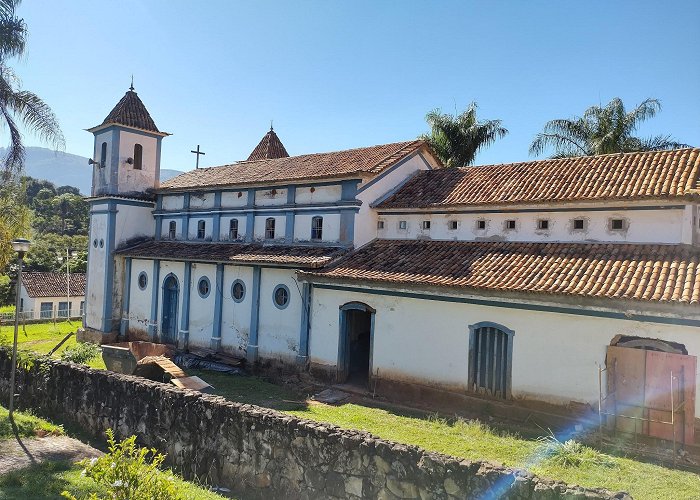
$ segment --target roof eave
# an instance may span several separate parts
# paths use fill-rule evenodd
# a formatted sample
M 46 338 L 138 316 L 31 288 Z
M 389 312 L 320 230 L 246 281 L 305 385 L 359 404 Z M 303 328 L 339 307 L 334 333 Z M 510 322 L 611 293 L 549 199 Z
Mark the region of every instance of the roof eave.
M 84 130 L 94 134 L 95 133 L 110 127 L 115 126 L 121 127 L 127 129 L 135 130 L 140 132 L 162 137 L 173 135 L 171 133 L 156 131 L 135 127 L 114 122 L 107 122 L 109 123 L 104 123 L 91 128 L 85 129 Z

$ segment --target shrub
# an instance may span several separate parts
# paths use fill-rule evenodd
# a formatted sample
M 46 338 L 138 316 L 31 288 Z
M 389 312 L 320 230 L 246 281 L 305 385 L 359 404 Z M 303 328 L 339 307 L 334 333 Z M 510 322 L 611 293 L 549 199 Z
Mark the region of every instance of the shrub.
M 539 453 L 550 461 L 557 465 L 565 467 L 579 467 L 583 465 L 591 465 L 609 467 L 614 467 L 618 464 L 609 456 L 599 452 L 572 439 L 561 441 L 550 431 L 550 435 L 537 438 L 540 443 Z
M 176 487 L 174 477 L 170 471 L 164 472 L 159 469 L 165 459 L 164 455 L 159 453 L 154 449 L 143 448 L 136 445 L 136 437 L 132 436 L 120 442 L 115 441 L 113 430 L 107 429 L 109 452 L 101 457 L 81 461 L 80 465 L 84 468 L 82 474 L 92 479 L 105 489 L 107 493 L 104 500 L 169 500 L 182 498 Z M 65 490 L 61 495 L 72 500 L 79 500 Z M 102 498 L 93 493 L 88 498 L 92 500 L 98 500 Z
M 99 345 L 88 342 L 82 343 L 78 342 L 75 346 L 67 348 L 61 355 L 61 360 L 81 364 L 86 364 L 101 354 L 101 348 Z

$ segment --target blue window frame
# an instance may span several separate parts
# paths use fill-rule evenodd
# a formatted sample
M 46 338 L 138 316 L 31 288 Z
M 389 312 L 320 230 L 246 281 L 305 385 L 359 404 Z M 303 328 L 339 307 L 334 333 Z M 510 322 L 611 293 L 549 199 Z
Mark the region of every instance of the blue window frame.
M 289 289 L 285 284 L 280 284 L 275 287 L 273 294 L 273 302 L 275 306 L 279 309 L 284 309 L 289 305 L 290 295 Z
M 138 286 L 140 290 L 145 290 L 148 282 L 148 278 L 146 273 L 147 272 L 143 271 L 138 275 L 137 282 Z
M 210 292 L 211 285 L 209 279 L 206 277 L 201 277 L 198 282 L 197 288 L 199 295 L 203 298 L 207 298 Z
M 244 283 L 241 279 L 237 279 L 232 283 L 231 294 L 232 298 L 236 303 L 240 303 L 245 299 L 246 288 Z
M 65 318 L 69 317 L 70 311 L 70 306 L 69 302 L 59 302 L 58 307 L 57 316 L 60 317 Z

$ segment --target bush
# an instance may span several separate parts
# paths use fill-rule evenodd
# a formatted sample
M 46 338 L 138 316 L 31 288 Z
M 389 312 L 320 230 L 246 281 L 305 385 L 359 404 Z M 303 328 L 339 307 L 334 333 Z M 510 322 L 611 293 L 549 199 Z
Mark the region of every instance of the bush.
M 105 489 L 107 493 L 103 500 L 169 500 L 183 498 L 177 490 L 174 476 L 170 471 L 164 472 L 159 469 L 165 459 L 164 455 L 159 453 L 154 449 L 143 448 L 136 445 L 136 437 L 132 436 L 120 442 L 115 441 L 113 430 L 107 429 L 109 452 L 101 457 L 82 461 L 78 464 L 84 467 L 82 474 L 92 479 Z M 61 496 L 73 500 L 79 500 L 68 492 L 64 491 Z M 88 498 L 92 500 L 98 500 L 102 498 L 93 493 Z
M 67 348 L 61 355 L 61 359 L 64 361 L 80 364 L 86 364 L 101 354 L 101 348 L 99 345 L 88 342 L 80 343 L 79 341 L 75 346 Z
M 561 441 L 550 431 L 550 435 L 538 438 L 540 445 L 539 453 L 545 458 L 557 465 L 565 467 L 579 467 L 586 464 L 599 466 L 610 467 L 616 466 L 616 462 L 609 456 L 599 452 L 572 439 Z

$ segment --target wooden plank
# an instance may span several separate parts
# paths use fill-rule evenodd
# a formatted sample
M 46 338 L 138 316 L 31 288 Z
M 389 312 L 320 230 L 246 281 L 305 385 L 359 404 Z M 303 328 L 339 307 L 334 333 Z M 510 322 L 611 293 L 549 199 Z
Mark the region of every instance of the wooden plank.
M 613 346 L 608 346 L 606 361 L 608 373 L 608 394 L 615 393 L 609 401 L 609 411 L 616 411 L 618 415 L 640 418 L 646 417 L 643 408 L 645 401 L 645 374 L 646 354 L 645 350 Z M 619 417 L 613 419 L 615 429 L 622 432 L 635 433 L 646 433 L 647 427 L 645 422 L 629 418 Z
M 202 391 L 214 388 L 209 384 L 200 378 L 196 376 L 185 377 L 177 378 L 172 379 L 171 382 L 178 387 L 185 389 L 189 389 L 198 391 Z

